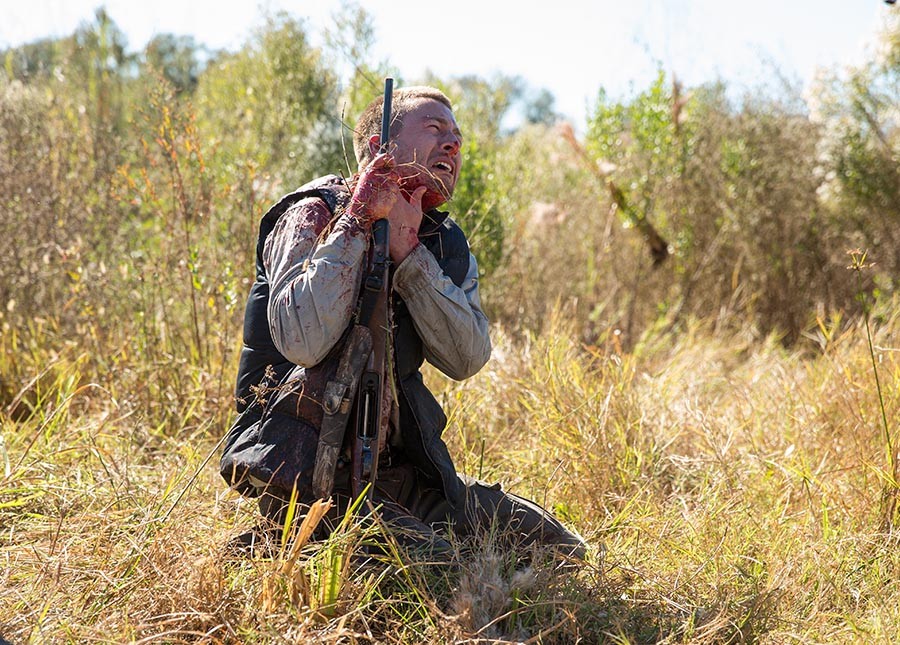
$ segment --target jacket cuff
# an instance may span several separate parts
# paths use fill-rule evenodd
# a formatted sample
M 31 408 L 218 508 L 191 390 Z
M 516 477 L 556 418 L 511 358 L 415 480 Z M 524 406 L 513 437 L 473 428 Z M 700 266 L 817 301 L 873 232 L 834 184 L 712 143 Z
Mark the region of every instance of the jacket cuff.
M 440 266 L 432 253 L 428 251 L 424 245 L 418 244 L 396 268 L 393 279 L 394 287 L 402 297 L 413 295 L 425 289 L 430 288 L 434 279 L 442 274 Z

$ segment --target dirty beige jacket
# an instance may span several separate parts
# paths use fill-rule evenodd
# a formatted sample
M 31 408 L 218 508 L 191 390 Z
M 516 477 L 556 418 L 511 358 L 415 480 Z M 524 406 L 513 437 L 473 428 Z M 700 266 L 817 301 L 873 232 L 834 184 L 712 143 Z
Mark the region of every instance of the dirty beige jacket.
M 312 222 L 327 215 L 327 206 L 319 199 L 307 198 L 292 206 L 278 221 L 265 243 L 263 261 L 270 284 L 268 314 L 271 336 L 278 350 L 291 362 L 307 367 L 318 364 L 340 338 L 350 321 L 355 308 L 367 249 L 366 234 L 348 215 L 341 216 L 325 240 L 317 240 Z M 473 375 L 487 362 L 491 352 L 487 318 L 481 309 L 475 256 L 470 254 L 468 274 L 459 288 L 443 272 L 434 256 L 421 243 L 395 268 L 392 286 L 408 307 L 418 334 L 423 342 L 426 360 L 453 379 L 461 380 Z

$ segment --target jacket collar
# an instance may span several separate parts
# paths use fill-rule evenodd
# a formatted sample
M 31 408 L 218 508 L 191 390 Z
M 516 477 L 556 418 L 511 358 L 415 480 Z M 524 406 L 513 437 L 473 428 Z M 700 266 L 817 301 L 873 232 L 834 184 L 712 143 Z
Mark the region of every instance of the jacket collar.
M 435 208 L 424 213 L 419 232 L 419 237 L 429 236 L 437 233 L 439 228 L 444 224 L 449 214 L 445 211 L 440 211 Z

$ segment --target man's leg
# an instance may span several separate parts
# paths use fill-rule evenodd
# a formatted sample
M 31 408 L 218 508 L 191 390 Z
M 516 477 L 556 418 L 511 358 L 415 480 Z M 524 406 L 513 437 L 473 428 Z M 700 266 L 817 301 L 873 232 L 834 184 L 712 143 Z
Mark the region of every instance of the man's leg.
M 503 491 L 500 484 L 486 485 L 470 477 L 460 476 L 465 489 L 465 501 L 461 508 L 452 507 L 440 491 L 422 485 L 413 466 L 406 462 L 380 470 L 373 494 L 373 503 L 381 508 L 380 515 L 388 528 L 401 545 L 424 550 L 437 557 L 448 557 L 453 548 L 440 534 L 449 525 L 456 534 L 464 537 L 474 535 L 495 525 L 504 531 L 518 546 L 527 546 L 535 543 L 555 547 L 566 556 L 584 559 L 586 548 L 584 540 L 577 534 L 567 529 L 551 514 L 532 501 Z M 325 518 L 316 535 L 319 539 L 326 537 L 342 518 L 350 503 L 349 479 L 345 470 L 336 477 L 334 497 L 335 505 Z M 284 491 L 270 489 L 260 497 L 260 510 L 273 526 L 283 526 L 289 495 Z M 304 499 L 298 512 L 302 513 L 309 501 Z
M 534 502 L 502 490 L 500 484 L 487 485 L 467 476 L 459 476 L 465 486 L 465 508 L 456 510 L 450 517 L 455 532 L 463 537 L 487 530 L 493 525 L 505 532 L 516 545 L 523 546 L 534 544 L 552 546 L 564 555 L 583 560 L 586 552 L 586 543 L 578 534 L 565 528 L 554 516 Z
M 289 493 L 276 487 L 270 486 L 264 488 L 259 486 L 257 502 L 260 512 L 263 517 L 262 522 L 238 535 L 231 540 L 227 547 L 234 555 L 270 557 L 276 553 L 281 544 L 281 535 L 288 508 Z
M 444 520 L 450 508 L 441 494 L 433 490 L 421 490 L 414 467 L 406 462 L 397 465 L 381 468 L 372 494 L 373 505 L 379 508 L 379 516 L 391 534 L 402 546 L 426 552 L 433 556 L 442 558 L 449 555 L 452 549 L 449 543 L 437 534 L 429 522 L 423 521 L 423 512 L 431 511 L 434 516 Z M 270 531 L 270 538 L 277 541 L 286 518 L 291 492 L 270 486 L 260 490 L 258 501 L 260 510 Z M 325 539 L 341 521 L 352 502 L 348 470 L 339 470 L 336 475 L 332 497 L 333 505 L 315 532 L 316 539 Z M 300 490 L 295 515 L 301 518 L 314 500 L 311 491 Z M 367 514 L 367 509 L 359 509 L 361 519 Z
M 452 507 L 440 491 L 422 485 L 411 466 L 408 472 L 404 473 L 403 487 L 393 487 L 393 499 L 416 520 L 418 525 L 424 524 L 439 532 L 445 532 L 449 526 L 459 536 L 466 537 L 487 531 L 493 526 L 499 527 L 517 546 L 528 546 L 535 543 L 554 547 L 563 555 L 584 560 L 587 545 L 578 534 L 567 529 L 551 514 L 534 502 L 503 491 L 500 484 L 487 485 L 467 476 L 459 476 L 465 488 L 465 503 L 460 509 Z
M 429 512 L 441 517 L 446 517 L 449 506 L 441 493 L 435 490 L 423 489 L 420 485 L 415 469 L 411 464 L 403 463 L 391 468 L 383 469 L 379 474 L 374 491 L 373 502 L 381 507 L 381 517 L 401 545 L 423 551 L 435 558 L 442 560 L 449 559 L 452 552 L 451 544 L 437 533 L 429 520 Z

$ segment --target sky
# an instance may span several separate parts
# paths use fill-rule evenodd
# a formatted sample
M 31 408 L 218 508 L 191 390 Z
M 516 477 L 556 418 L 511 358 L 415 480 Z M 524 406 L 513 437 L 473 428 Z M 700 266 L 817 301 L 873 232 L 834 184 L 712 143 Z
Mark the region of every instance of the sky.
M 646 87 L 660 68 L 675 75 L 687 86 L 718 79 L 726 80 L 733 91 L 749 90 L 772 79 L 773 64 L 788 78 L 808 85 L 819 67 L 838 70 L 871 58 L 876 32 L 889 11 L 900 11 L 900 4 L 891 6 L 880 0 L 614 0 L 533 2 L 529 0 L 457 0 L 445 3 L 416 0 L 362 0 L 358 3 L 372 15 L 375 28 L 374 59 L 390 62 L 411 83 L 430 70 L 442 78 L 466 74 L 487 76 L 497 73 L 522 76 L 534 89 L 547 88 L 556 96 L 556 109 L 577 123 L 583 121 L 601 86 L 613 97 L 625 97 Z M 188 34 L 211 48 L 235 49 L 248 39 L 264 12 L 282 10 L 307 20 L 314 43 L 330 23 L 330 16 L 342 6 L 341 0 L 265 0 L 261 3 L 214 0 L 105 0 L 107 12 L 127 36 L 130 48 L 138 51 L 153 36 L 162 33 Z M 91 19 L 101 0 L 0 0 L 0 49 L 43 37 L 69 35 L 82 22 Z

